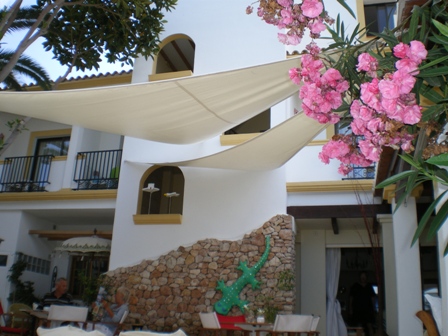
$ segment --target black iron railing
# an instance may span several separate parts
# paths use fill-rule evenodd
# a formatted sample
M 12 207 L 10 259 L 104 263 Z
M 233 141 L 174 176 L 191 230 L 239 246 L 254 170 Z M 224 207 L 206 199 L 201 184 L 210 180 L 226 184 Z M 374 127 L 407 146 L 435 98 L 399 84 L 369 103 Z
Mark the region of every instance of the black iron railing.
M 95 151 L 83 152 L 79 152 L 75 167 L 74 180 L 77 184 L 77 190 L 96 189 L 117 189 L 119 177 L 122 153 L 122 149 L 116 150 Z
M 366 167 L 362 167 L 355 165 L 353 165 L 353 169 L 347 176 L 343 178 L 343 180 L 364 179 L 374 179 L 375 177 L 375 164 L 371 165 L 373 166 Z
M 0 179 L 0 185 L 1 187 L 0 192 L 26 192 L 45 191 L 46 184 L 49 184 L 49 176 L 53 155 L 39 155 L 37 156 L 31 156 L 13 157 L 5 158 L 2 173 Z

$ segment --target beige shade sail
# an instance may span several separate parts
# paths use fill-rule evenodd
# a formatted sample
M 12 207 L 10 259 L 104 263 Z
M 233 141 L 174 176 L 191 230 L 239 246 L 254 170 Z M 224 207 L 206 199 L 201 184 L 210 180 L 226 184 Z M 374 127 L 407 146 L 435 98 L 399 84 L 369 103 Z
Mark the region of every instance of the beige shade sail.
M 316 121 L 308 117 L 303 113 L 299 113 L 293 117 L 252 139 L 242 144 L 212 155 L 196 159 L 186 161 L 162 163 L 151 162 L 150 164 L 191 167 L 215 168 L 241 170 L 256 171 L 269 170 L 278 168 L 283 165 L 322 131 L 329 125 L 324 124 L 320 124 Z M 149 163 L 147 162 L 137 162 L 140 163 Z
M 0 111 L 72 125 L 76 125 L 91 129 L 160 142 L 176 144 L 185 144 L 199 142 L 215 136 L 253 117 L 297 92 L 299 87 L 291 82 L 288 73 L 290 68 L 299 66 L 299 57 L 282 61 L 213 74 L 137 84 L 74 90 L 30 92 L 0 92 Z

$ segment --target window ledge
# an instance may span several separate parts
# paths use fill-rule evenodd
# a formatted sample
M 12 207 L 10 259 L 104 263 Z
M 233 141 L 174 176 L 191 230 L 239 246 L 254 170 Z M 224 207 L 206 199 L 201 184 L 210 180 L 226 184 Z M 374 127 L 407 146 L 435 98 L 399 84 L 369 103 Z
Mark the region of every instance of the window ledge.
M 180 214 L 134 214 L 133 217 L 134 224 L 138 225 L 153 224 L 181 224 L 182 222 L 182 215 Z

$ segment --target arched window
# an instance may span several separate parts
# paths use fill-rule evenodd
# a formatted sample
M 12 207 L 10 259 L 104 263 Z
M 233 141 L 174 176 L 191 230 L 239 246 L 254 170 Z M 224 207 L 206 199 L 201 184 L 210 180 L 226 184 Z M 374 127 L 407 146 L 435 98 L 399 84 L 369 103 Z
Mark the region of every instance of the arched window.
M 164 39 L 160 45 L 160 50 L 157 55 L 154 63 L 155 65 L 152 73 L 156 74 L 168 73 L 186 71 L 194 72 L 195 44 L 191 38 L 183 34 L 175 34 Z
M 178 167 L 162 166 L 153 166 L 144 174 L 141 180 L 141 190 L 139 206 L 139 213 L 143 215 L 148 214 L 182 214 L 184 194 L 184 177 L 182 172 Z

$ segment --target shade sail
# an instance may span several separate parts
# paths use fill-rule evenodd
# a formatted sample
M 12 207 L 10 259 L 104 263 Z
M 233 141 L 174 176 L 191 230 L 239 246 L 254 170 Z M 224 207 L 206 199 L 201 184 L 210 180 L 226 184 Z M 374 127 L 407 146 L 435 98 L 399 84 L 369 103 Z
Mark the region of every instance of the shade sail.
M 0 92 L 0 111 L 22 115 L 117 134 L 166 143 L 183 144 L 198 142 L 220 134 L 260 113 L 297 92 L 299 87 L 291 82 L 288 75 L 288 69 L 299 66 L 299 57 L 287 60 L 220 73 L 146 83 L 88 89 L 32 92 Z
M 196 159 L 184 161 L 163 163 L 151 162 L 151 164 L 191 167 L 215 168 L 256 171 L 275 169 L 282 166 L 313 139 L 318 134 L 329 125 L 324 124 L 320 124 L 316 121 L 308 117 L 304 113 L 300 113 L 273 128 L 242 144 L 212 155 Z M 138 162 L 141 163 L 150 163 L 148 162 Z

